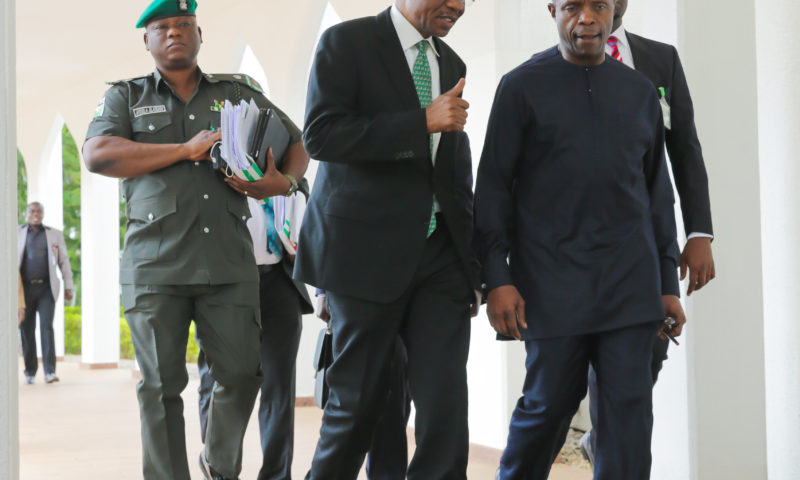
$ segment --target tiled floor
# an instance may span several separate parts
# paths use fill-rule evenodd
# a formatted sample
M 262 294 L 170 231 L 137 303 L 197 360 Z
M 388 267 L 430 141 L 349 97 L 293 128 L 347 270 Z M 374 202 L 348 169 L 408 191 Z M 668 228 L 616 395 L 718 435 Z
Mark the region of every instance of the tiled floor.
M 141 479 L 140 461 L 141 455 L 138 407 L 135 395 L 135 384 L 130 371 L 123 369 L 83 371 L 74 362 L 63 362 L 58 365 L 59 383 L 44 385 L 40 374 L 33 386 L 24 385 L 20 373 L 19 400 L 20 410 L 21 480 L 81 479 L 116 480 Z M 321 419 L 321 411 L 313 406 L 296 409 L 295 456 L 293 466 L 293 478 L 302 479 L 311 461 Z M 201 447 L 197 417 L 197 380 L 190 382 L 184 394 L 188 453 L 193 479 L 201 478 L 194 464 Z M 260 464 L 260 450 L 256 416 L 253 415 L 246 437 L 242 479 L 249 480 L 255 478 Z M 550 480 L 589 480 L 592 476 L 586 471 L 556 464 L 551 475 Z M 492 480 L 496 464 L 473 459 L 469 465 L 469 479 Z

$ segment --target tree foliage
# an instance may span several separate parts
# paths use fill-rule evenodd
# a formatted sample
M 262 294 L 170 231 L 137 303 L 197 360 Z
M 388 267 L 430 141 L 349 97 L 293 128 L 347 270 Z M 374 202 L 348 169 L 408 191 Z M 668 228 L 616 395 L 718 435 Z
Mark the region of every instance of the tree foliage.
M 75 288 L 73 300 L 73 305 L 80 305 L 81 294 L 81 181 L 80 162 L 75 141 L 68 128 L 65 124 L 62 129 L 62 163 L 64 234 L 73 275 Z
M 17 185 L 18 223 L 22 224 L 26 223 L 26 217 L 25 212 L 27 204 L 27 172 L 23 157 L 20 151 L 17 149 Z

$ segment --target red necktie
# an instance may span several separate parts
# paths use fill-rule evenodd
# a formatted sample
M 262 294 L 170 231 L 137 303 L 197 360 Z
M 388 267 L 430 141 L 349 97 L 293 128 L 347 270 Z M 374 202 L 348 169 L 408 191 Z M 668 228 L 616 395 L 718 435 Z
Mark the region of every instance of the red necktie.
M 618 43 L 619 41 L 618 37 L 612 35 L 608 37 L 607 43 L 611 48 L 611 56 L 618 61 L 622 61 L 622 57 L 620 52 Z

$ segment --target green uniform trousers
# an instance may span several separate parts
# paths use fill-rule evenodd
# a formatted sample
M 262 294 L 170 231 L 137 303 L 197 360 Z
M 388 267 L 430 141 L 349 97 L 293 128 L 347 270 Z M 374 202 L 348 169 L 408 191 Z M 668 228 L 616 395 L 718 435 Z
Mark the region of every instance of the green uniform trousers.
M 145 480 L 190 480 L 187 457 L 181 393 L 188 383 L 185 355 L 190 323 L 195 320 L 197 341 L 208 357 L 211 376 L 215 381 L 205 435 L 206 441 L 205 453 L 211 467 L 224 477 L 237 478 L 241 470 L 243 437 L 262 379 L 260 371 L 260 337 L 258 283 L 238 283 L 223 285 L 122 285 L 123 308 L 131 331 L 136 357 L 143 376 L 137 387 L 142 430 L 143 470 Z

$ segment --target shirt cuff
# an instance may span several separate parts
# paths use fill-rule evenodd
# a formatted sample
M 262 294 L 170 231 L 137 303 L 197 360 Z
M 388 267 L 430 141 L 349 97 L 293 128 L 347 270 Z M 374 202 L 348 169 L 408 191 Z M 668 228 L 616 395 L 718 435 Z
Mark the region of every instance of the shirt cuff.
M 705 233 L 699 232 L 692 232 L 687 236 L 687 240 L 698 237 L 701 238 L 709 238 L 713 239 L 714 237 L 713 235 Z

